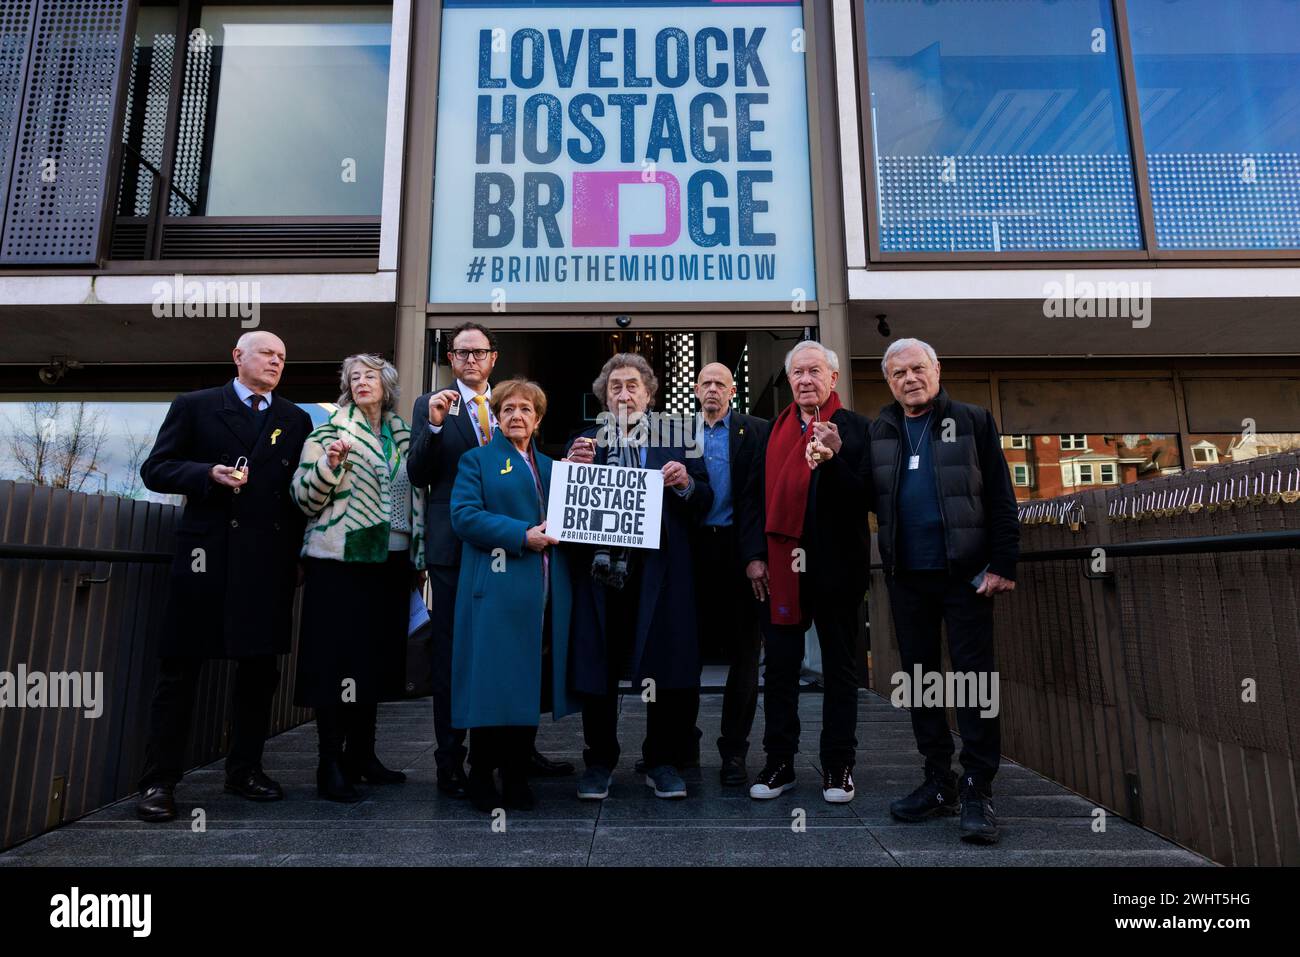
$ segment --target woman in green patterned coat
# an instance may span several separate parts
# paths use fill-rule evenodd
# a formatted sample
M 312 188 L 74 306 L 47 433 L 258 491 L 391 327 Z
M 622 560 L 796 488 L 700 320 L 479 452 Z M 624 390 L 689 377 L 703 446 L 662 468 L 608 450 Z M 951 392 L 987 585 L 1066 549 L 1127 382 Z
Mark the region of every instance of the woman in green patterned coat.
M 354 785 L 361 779 L 374 784 L 402 783 L 406 775 L 383 766 L 374 752 L 378 702 L 402 697 L 405 680 L 405 647 L 411 591 L 423 574 L 423 492 L 408 483 L 406 465 L 410 436 L 408 425 L 393 410 L 399 395 L 397 370 L 380 356 L 354 355 L 343 361 L 338 409 L 308 436 L 291 489 L 295 501 L 308 518 L 302 551 L 305 579 L 295 695 L 297 705 L 315 708 L 319 739 L 318 793 L 331 801 L 357 801 L 361 796 Z

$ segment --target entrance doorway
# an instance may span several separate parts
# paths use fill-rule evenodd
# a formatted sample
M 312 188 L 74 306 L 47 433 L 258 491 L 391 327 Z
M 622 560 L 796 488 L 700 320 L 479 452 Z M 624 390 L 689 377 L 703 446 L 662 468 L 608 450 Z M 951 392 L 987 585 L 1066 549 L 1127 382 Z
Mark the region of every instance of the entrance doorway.
M 740 411 L 770 419 L 792 399 L 781 369 L 785 353 L 803 336 L 803 329 L 779 330 L 766 329 L 710 332 L 653 331 L 585 332 L 498 332 L 500 355 L 493 378 L 498 382 L 517 375 L 537 381 L 547 394 L 548 404 L 540 445 L 547 455 L 560 456 L 570 436 L 594 424 L 602 407 L 591 386 L 607 358 L 619 352 L 635 352 L 648 359 L 660 383 L 655 407 L 661 412 L 688 415 L 699 411 L 693 387 L 700 368 L 712 360 L 724 363 L 732 372 L 738 388 L 734 406 Z

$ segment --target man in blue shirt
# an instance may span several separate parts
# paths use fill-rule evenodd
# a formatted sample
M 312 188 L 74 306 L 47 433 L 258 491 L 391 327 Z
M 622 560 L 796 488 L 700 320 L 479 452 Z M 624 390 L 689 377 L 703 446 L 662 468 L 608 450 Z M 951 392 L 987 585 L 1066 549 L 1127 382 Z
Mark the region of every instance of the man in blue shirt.
M 697 616 L 701 641 L 720 640 L 729 665 L 718 746 L 722 759 L 720 778 L 724 785 L 746 785 L 749 780 L 746 764 L 750 733 L 757 706 L 760 649 L 759 613 L 766 603 L 766 547 L 762 523 L 761 457 L 768 423 L 731 408 L 736 389 L 731 371 L 722 363 L 709 363 L 700 370 L 695 391 L 701 408 L 696 432 L 697 452 L 702 452 L 715 499 L 695 537 Z M 695 734 L 697 753 L 683 757 L 684 765 L 698 763 L 698 739 L 703 735 L 697 727 Z M 697 717 L 699 700 L 697 695 L 693 705 Z

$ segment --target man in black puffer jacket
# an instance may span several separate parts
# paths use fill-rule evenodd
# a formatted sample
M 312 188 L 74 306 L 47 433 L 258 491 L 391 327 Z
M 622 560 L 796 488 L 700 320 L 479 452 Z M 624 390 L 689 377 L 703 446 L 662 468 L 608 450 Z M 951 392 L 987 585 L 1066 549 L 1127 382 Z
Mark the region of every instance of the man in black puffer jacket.
M 952 670 L 995 694 L 992 596 L 1014 589 L 1019 533 L 1016 499 L 996 426 L 989 410 L 951 400 L 939 384 L 940 364 L 932 347 L 916 339 L 894 341 L 881 365 L 895 399 L 872 423 L 870 431 L 871 477 L 881 553 L 900 650 L 913 727 L 925 764 L 925 780 L 912 794 L 891 804 L 891 814 L 902 821 L 917 821 L 958 810 L 958 788 L 950 765 L 954 748 L 943 706 L 922 706 L 915 668 L 926 677 L 941 674 L 941 625 L 946 625 Z M 999 838 L 991 800 L 991 784 L 1001 759 L 996 701 L 944 701 L 955 707 L 962 740 L 960 801 L 962 840 L 991 844 Z

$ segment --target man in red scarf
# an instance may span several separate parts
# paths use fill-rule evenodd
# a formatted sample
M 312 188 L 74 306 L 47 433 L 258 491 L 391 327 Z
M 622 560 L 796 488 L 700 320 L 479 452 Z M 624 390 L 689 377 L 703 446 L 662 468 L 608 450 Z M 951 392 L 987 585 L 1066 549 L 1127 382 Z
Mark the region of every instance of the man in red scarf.
M 795 401 L 772 422 L 764 456 L 763 498 L 771 617 L 765 628 L 766 660 L 764 691 L 766 765 L 749 791 L 752 799 L 774 798 L 795 786 L 794 759 L 799 743 L 798 694 L 805 633 L 811 623 L 816 629 L 822 655 L 824 687 L 820 761 L 823 771 L 823 797 L 831 803 L 846 803 L 854 797 L 852 774 L 856 745 L 858 670 L 855 651 L 861 608 L 868 580 L 869 546 L 867 484 L 869 419 L 842 407 L 834 390 L 840 372 L 837 354 L 816 341 L 804 340 L 786 355 L 785 368 Z

